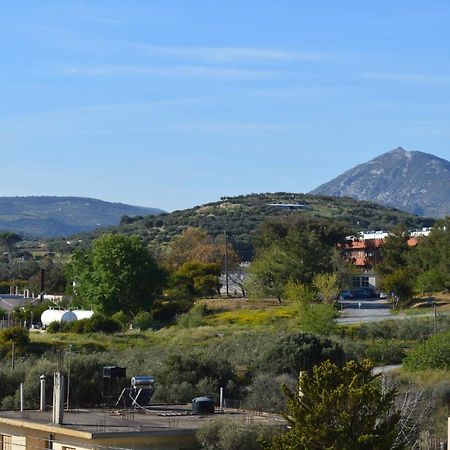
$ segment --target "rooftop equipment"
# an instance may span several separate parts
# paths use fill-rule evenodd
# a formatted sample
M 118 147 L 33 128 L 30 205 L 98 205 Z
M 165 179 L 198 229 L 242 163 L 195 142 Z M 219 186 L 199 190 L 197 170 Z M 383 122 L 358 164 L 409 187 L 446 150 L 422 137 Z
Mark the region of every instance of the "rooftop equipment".
M 155 384 L 155 380 L 153 376 L 135 376 L 131 378 L 131 387 L 125 387 L 122 391 L 115 405 L 116 407 L 133 408 L 138 408 L 145 409 L 150 403 L 156 389 Z
M 125 386 L 126 372 L 126 367 L 115 366 L 111 365 L 112 366 L 104 366 L 102 375 L 103 381 L 103 389 L 102 393 L 103 403 L 107 405 L 114 405 L 118 396 L 124 387 Z

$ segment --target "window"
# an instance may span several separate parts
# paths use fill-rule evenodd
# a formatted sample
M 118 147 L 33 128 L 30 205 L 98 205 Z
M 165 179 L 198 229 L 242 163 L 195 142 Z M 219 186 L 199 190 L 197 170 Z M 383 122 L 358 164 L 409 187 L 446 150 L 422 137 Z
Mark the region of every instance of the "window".
M 361 287 L 367 287 L 371 286 L 369 284 L 369 277 L 365 276 L 362 276 L 361 279 Z
M 64 446 L 62 446 L 62 450 L 76 450 L 75 448 Z
M 360 287 L 360 278 L 358 277 L 353 277 L 352 283 L 353 287 Z
M 0 450 L 12 450 L 12 436 L 3 434 L 1 434 L 0 437 Z

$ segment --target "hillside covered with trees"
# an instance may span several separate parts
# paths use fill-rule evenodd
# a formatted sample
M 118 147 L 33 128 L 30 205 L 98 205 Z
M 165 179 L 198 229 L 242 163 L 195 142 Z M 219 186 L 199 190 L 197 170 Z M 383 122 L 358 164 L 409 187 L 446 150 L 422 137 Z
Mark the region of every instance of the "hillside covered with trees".
M 166 244 L 188 227 L 200 227 L 210 235 L 215 237 L 226 232 L 240 258 L 245 261 L 253 259 L 253 242 L 260 224 L 271 217 L 295 217 L 300 216 L 305 218 L 326 219 L 345 223 L 349 229 L 356 231 L 365 230 L 391 230 L 396 224 L 401 224 L 410 229 L 414 229 L 433 225 L 434 219 L 420 217 L 391 208 L 384 207 L 374 203 L 352 199 L 291 193 L 267 193 L 244 195 L 233 197 L 223 197 L 218 201 L 158 216 L 135 217 L 123 216 L 120 226 L 107 228 L 108 232 L 138 235 L 148 246 L 157 247 Z M 99 229 L 91 233 L 86 233 L 74 236 L 69 247 L 65 240 L 57 239 L 50 242 L 49 247 L 50 251 L 71 252 L 76 246 L 86 246 L 106 230 Z M 280 205 L 302 205 L 303 206 L 288 208 Z

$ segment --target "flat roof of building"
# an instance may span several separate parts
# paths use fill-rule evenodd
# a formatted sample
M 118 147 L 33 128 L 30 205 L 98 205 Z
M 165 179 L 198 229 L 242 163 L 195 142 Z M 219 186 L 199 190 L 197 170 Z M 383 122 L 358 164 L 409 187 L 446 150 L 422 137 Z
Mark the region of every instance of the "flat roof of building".
M 158 435 L 191 433 L 217 417 L 228 417 L 243 421 L 274 426 L 287 424 L 281 416 L 274 414 L 226 408 L 215 414 L 191 415 L 191 404 L 184 405 L 155 405 L 142 409 L 127 410 L 111 409 L 87 409 L 71 410 L 64 413 L 63 425 L 56 425 L 52 423 L 52 411 L 46 411 L 26 410 L 22 412 L 18 411 L 0 411 L 0 423 L 48 432 L 53 432 L 90 439 L 118 436 L 123 437 L 141 435 Z

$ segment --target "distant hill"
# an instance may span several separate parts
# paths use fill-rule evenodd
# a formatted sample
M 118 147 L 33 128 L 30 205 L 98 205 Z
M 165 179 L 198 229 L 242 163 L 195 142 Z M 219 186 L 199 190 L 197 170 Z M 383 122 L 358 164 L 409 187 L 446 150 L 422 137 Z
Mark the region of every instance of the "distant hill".
M 73 197 L 30 196 L 28 197 L 0 197 L 0 230 L 11 231 L 28 235 L 43 237 L 66 236 L 81 232 L 90 231 L 98 227 L 105 227 L 119 224 L 122 215 L 135 216 L 146 216 L 152 214 L 156 215 L 165 212 L 159 209 L 134 206 L 118 203 L 112 203 L 90 198 Z
M 253 250 L 253 240 L 261 223 L 270 217 L 292 215 L 320 218 L 330 218 L 348 223 L 354 230 L 388 230 L 400 222 L 410 228 L 419 228 L 432 225 L 433 219 L 414 216 L 405 212 L 381 206 L 374 203 L 345 198 L 329 197 L 290 193 L 267 193 L 261 194 L 242 195 L 235 197 L 223 197 L 220 201 L 162 215 L 158 217 L 148 217 L 108 229 L 111 231 L 138 235 L 150 245 L 157 246 L 169 242 L 187 227 L 201 227 L 214 237 L 227 231 L 230 240 L 244 261 L 251 259 Z M 85 246 L 105 230 L 98 230 L 91 233 L 75 236 L 69 246 L 63 240 L 54 240 L 49 247 L 52 251 L 70 251 L 76 246 Z M 304 205 L 299 209 L 274 206 L 278 204 Z
M 384 205 L 394 207 L 416 214 L 424 216 L 443 217 L 450 214 L 450 162 L 430 154 L 417 151 L 406 151 L 400 147 L 383 154 L 368 162 L 357 166 L 313 190 L 310 194 L 339 196 L 371 201 Z

